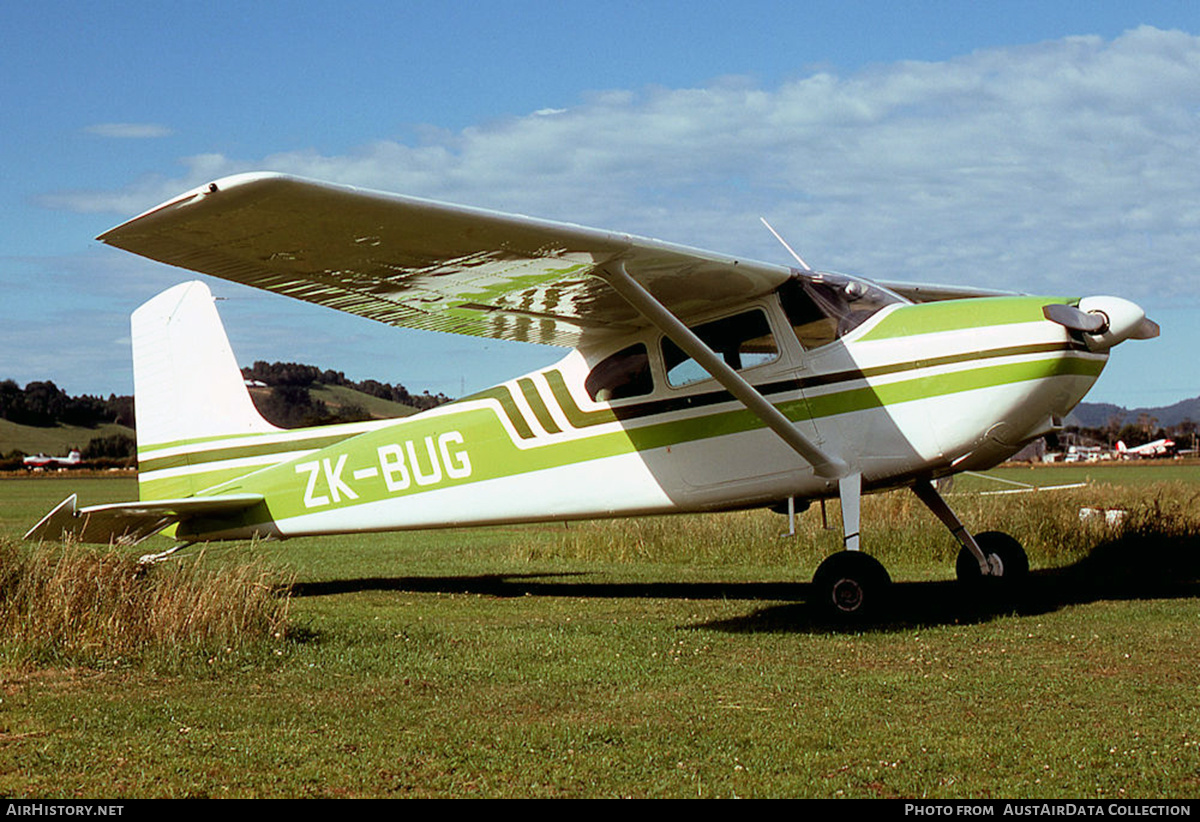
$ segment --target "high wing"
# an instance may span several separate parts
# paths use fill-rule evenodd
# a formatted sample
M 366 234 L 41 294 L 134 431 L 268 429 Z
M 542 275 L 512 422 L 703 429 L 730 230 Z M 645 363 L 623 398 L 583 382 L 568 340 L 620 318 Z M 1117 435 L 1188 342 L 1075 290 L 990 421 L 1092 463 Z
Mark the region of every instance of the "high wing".
M 1018 296 L 1020 292 L 948 285 L 884 281 L 877 281 L 878 284 L 914 303 L 919 303 L 972 298 Z
M 683 318 L 768 292 L 796 273 L 789 267 L 744 260 L 631 235 L 265 173 L 235 175 L 192 190 L 99 236 L 100 241 L 156 260 L 399 326 L 563 346 L 577 346 L 582 338 L 627 332 L 647 325 L 647 321 L 604 283 L 605 267 L 618 264 L 675 314 Z

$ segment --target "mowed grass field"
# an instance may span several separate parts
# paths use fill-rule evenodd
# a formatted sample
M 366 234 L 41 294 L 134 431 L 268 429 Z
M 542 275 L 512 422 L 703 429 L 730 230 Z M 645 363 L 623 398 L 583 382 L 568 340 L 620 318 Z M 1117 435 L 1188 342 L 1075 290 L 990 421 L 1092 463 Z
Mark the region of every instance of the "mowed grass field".
M 1005 528 L 1026 544 L 1034 571 L 1028 596 L 1014 610 L 965 597 L 952 580 L 955 544 L 909 492 L 873 496 L 864 507 L 864 548 L 884 561 L 896 582 L 893 614 L 881 623 L 850 632 L 816 622 L 803 600 L 820 559 L 840 546 L 839 533 L 822 529 L 818 506 L 801 516 L 799 536 L 781 540 L 786 519 L 768 512 L 326 538 L 190 549 L 171 562 L 218 566 L 253 558 L 291 582 L 286 635 L 264 639 L 257 650 L 212 650 L 192 659 L 120 657 L 87 646 L 56 657 L 0 641 L 0 793 L 14 797 L 988 797 L 993 798 L 1200 797 L 1200 466 L 1144 465 L 1001 470 L 997 475 L 1042 486 L 1089 480 L 1087 488 L 1009 496 L 980 496 L 1005 485 L 959 477 L 948 499 L 974 529 Z M 16 537 L 72 490 L 84 504 L 133 498 L 137 489 L 128 478 L 0 479 L 0 534 Z M 1078 520 L 1080 507 L 1127 509 L 1126 531 Z
M 106 424 L 91 428 L 62 425 L 51 427 L 40 427 L 21 425 L 0 418 L 0 455 L 7 454 L 17 448 L 28 454 L 43 453 L 65 457 L 70 449 L 84 449 L 92 439 L 120 435 L 134 437 L 133 429 L 115 424 Z

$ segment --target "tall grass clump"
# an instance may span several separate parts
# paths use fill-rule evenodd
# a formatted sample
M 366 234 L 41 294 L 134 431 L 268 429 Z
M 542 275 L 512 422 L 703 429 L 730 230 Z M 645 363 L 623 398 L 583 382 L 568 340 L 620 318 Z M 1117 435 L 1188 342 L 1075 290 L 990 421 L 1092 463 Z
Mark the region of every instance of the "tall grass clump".
M 519 558 L 530 561 L 556 559 L 612 563 L 785 566 L 811 573 L 826 555 L 841 548 L 840 508 L 836 500 L 828 502 L 824 522 L 817 503 L 797 518 L 797 535 L 790 539 L 780 538 L 787 525 L 787 518 L 765 510 L 591 521 L 529 529 L 513 546 Z M 1128 534 L 1152 541 L 1156 535 L 1182 540 L 1200 533 L 1200 496 L 1193 487 L 1177 482 L 1125 488 L 1098 484 L 1084 488 L 1011 495 L 951 494 L 947 501 L 973 533 L 992 530 L 1008 532 L 1023 544 L 1034 568 L 1064 567 L 1083 561 L 1096 549 Z M 891 567 L 951 577 L 960 545 L 910 490 L 903 489 L 864 497 L 862 515 L 863 548 Z M 1081 520 L 1080 510 L 1085 508 L 1125 512 L 1115 527 L 1102 516 Z
M 288 630 L 288 580 L 256 557 L 210 556 L 203 552 L 155 565 L 144 565 L 115 549 L 98 550 L 69 542 L 27 546 L 5 538 L 0 541 L 0 653 L 17 663 L 107 667 L 138 666 L 156 670 L 177 670 L 193 665 L 222 666 L 279 654 Z
M 513 552 L 522 560 L 577 560 L 602 563 L 656 563 L 674 565 L 783 565 L 796 563 L 797 551 L 819 557 L 819 550 L 810 538 L 799 541 L 781 539 L 788 518 L 764 510 L 723 513 L 655 516 L 573 522 L 528 529 L 513 544 Z
M 1033 567 L 1060 567 L 1084 561 L 1102 547 L 1116 545 L 1129 556 L 1141 550 L 1133 546 L 1152 544 L 1156 541 L 1187 542 L 1200 537 L 1200 490 L 1188 483 L 1155 483 L 1136 487 L 1099 484 L 1077 489 L 1006 496 L 963 496 L 951 501 L 960 504 L 961 517 L 978 530 L 1004 530 L 1014 535 L 1024 544 Z M 1096 513 L 1085 520 L 1080 513 L 1086 509 Z M 1120 517 L 1111 521 L 1103 515 L 1109 512 Z
M 1161 584 L 1181 585 L 1200 580 L 1200 491 L 1192 490 L 1188 493 L 1165 494 L 1158 493 L 1129 509 L 1119 528 L 1113 529 L 1076 568 L 1104 586 L 1129 592 L 1144 589 L 1160 589 Z

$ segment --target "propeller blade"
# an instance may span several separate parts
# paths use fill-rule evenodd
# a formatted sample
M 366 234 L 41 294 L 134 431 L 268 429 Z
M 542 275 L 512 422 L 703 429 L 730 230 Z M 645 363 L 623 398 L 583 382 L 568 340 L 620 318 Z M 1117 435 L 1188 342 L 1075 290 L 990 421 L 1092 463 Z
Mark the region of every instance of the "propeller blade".
M 1100 333 L 1108 326 L 1108 320 L 1104 315 L 1097 313 L 1089 313 L 1072 306 L 1063 304 L 1050 304 L 1043 307 L 1043 313 L 1046 319 L 1059 324 L 1071 330 L 1087 333 Z
M 1160 336 L 1160 326 L 1155 322 L 1147 318 L 1145 318 L 1134 333 L 1130 337 L 1134 339 L 1152 339 Z

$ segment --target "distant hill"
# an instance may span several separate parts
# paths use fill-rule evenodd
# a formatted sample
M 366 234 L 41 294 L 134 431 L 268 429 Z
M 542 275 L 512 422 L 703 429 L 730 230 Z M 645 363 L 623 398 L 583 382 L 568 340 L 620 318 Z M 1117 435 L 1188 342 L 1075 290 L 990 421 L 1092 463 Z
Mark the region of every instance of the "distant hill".
M 273 424 L 287 428 L 407 416 L 448 402 L 449 398 L 441 394 L 412 394 L 403 385 L 382 383 L 373 379 L 354 381 L 346 378 L 343 372 L 324 370 L 306 364 L 256 361 L 253 366 L 241 369 L 248 382 L 252 398 L 260 413 Z
M 134 435 L 133 428 L 111 423 L 88 427 L 68 425 L 42 426 L 31 426 L 0 419 L 0 456 L 18 452 L 25 455 L 32 455 L 40 453 L 63 456 L 72 448 L 83 449 L 94 439 L 123 435 L 132 439 Z
M 1130 409 L 1107 403 L 1081 403 L 1068 418 L 1067 424 L 1096 428 L 1103 427 L 1114 417 L 1119 418 L 1120 424 L 1135 423 L 1142 414 L 1155 418 L 1159 427 L 1171 427 L 1181 424 L 1186 418 L 1200 423 L 1200 396 L 1163 407 L 1143 407 Z
M 0 461 L 14 462 L 20 467 L 20 456 L 41 453 L 64 455 L 73 447 L 84 451 L 85 460 L 91 458 L 133 456 L 135 411 L 133 397 L 70 397 L 51 382 L 32 382 L 23 387 L 8 379 L 0 382 Z M 405 417 L 450 401 L 444 394 L 411 393 L 403 386 L 369 380 L 358 382 L 347 379 L 342 373 L 299 364 L 258 362 L 242 371 L 245 378 L 254 383 L 248 389 L 259 412 L 271 423 L 286 428 L 363 420 Z
M 422 410 L 410 405 L 370 395 L 349 387 L 313 383 L 303 388 L 288 387 L 284 392 L 269 386 L 251 386 L 248 390 L 259 412 L 269 421 L 281 427 L 295 427 L 372 419 L 398 418 L 412 415 Z
M 330 424 L 351 419 L 374 419 L 406 417 L 419 412 L 415 407 L 369 395 L 348 387 L 313 384 L 306 390 L 312 401 L 299 408 L 284 409 L 282 418 L 276 413 L 279 409 L 266 401 L 273 389 L 266 387 L 251 387 L 250 393 L 256 404 L 266 406 L 268 412 L 263 415 L 280 427 L 294 427 L 298 424 Z M 103 423 L 91 427 L 61 424 L 36 426 L 23 424 L 0 418 L 0 463 L 11 463 L 20 468 L 20 455 L 48 454 L 65 456 L 71 448 L 86 449 L 94 441 L 121 435 L 127 438 L 131 457 L 135 432 L 133 428 L 115 423 Z M 6 464 L 5 471 L 13 467 Z
M 21 386 L 11 379 L 0 380 L 0 469 L 22 468 L 22 456 L 44 453 L 64 457 L 71 449 L 79 449 L 88 463 L 122 462 L 134 454 L 132 397 L 111 395 L 107 398 L 87 395 L 71 397 L 51 381 L 34 381 Z

